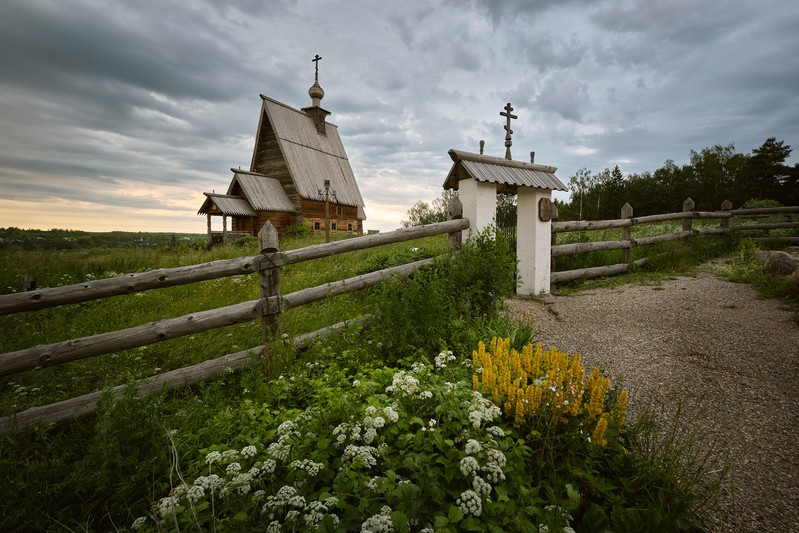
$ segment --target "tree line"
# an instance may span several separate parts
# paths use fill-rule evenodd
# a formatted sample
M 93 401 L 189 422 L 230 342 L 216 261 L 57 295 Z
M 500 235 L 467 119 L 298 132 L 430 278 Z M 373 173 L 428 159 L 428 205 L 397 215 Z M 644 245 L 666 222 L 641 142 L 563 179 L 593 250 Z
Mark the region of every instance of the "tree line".
M 635 214 L 639 216 L 679 211 L 685 198 L 693 199 L 697 210 L 709 211 L 718 210 L 724 200 L 730 200 L 735 208 L 744 206 L 799 205 L 799 162 L 791 167 L 785 163 L 792 151 L 789 145 L 770 137 L 750 154 L 737 153 L 732 143 L 726 146 L 717 145 L 697 152 L 692 150 L 689 163 L 679 166 L 670 159 L 656 171 L 624 176 L 618 165 L 611 169 L 607 168 L 596 174 L 583 167 L 568 179 L 571 196 L 568 202 L 556 201 L 559 220 L 595 220 L 619 218 L 621 208 L 627 201 L 633 206 Z

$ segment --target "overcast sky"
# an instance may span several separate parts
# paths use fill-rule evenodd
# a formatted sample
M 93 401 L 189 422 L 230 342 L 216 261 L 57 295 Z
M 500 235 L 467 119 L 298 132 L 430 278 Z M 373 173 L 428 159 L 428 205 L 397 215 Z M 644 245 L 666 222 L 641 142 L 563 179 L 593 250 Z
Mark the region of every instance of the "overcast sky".
M 0 227 L 141 231 L 205 232 L 205 217 L 196 215 L 207 190 L 225 191 L 235 167 L 249 168 L 263 93 L 296 108 L 309 106 L 315 54 L 321 55 L 320 83 L 326 94 L 322 104 L 339 130 L 366 203 L 366 229 L 394 230 L 415 201 L 436 199 L 451 164 L 448 148 L 477 152 L 482 138 L 488 154 L 504 156 L 504 119 L 498 115 L 508 101 L 514 106 L 513 158 L 526 161 L 535 149 L 537 162 L 556 166 L 564 183 L 582 166 L 596 172 L 618 164 L 624 174 L 658 169 L 668 159 L 684 165 L 693 150 L 733 143 L 738 152 L 749 153 L 771 135 L 795 148 L 791 163 L 799 156 L 799 3 L 794 0 L 630 0 L 626 1 L 538 0 L 367 1 L 275 0 L 191 0 L 1 0 L 0 19 Z

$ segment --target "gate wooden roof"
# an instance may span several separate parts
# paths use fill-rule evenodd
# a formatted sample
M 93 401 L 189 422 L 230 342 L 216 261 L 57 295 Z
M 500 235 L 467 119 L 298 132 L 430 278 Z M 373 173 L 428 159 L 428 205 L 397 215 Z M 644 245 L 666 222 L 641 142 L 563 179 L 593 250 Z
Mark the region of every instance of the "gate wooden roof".
M 463 179 L 472 178 L 481 182 L 494 183 L 506 189 L 512 189 L 519 186 L 560 191 L 567 191 L 566 186 L 555 176 L 556 168 L 551 166 L 512 160 L 451 149 L 448 153 L 453 160 L 453 164 L 443 185 L 445 189 L 458 189 L 458 182 Z

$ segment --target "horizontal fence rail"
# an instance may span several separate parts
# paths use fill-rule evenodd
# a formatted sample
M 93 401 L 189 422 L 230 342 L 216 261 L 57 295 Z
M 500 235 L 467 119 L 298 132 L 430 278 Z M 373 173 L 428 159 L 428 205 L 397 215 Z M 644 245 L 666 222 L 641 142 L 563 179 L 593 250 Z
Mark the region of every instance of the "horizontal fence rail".
M 556 289 L 556 284 L 577 279 L 621 274 L 647 263 L 647 258 L 630 261 L 630 250 L 637 247 L 689 238 L 694 235 L 718 235 L 734 232 L 799 228 L 799 222 L 793 221 L 730 225 L 730 221 L 736 217 L 743 218 L 784 214 L 799 213 L 799 206 L 732 210 L 730 202 L 723 203 L 721 211 L 694 211 L 694 202 L 689 198 L 683 203 L 683 211 L 672 213 L 634 217 L 632 208 L 628 203 L 622 208 L 621 219 L 590 221 L 553 221 L 551 225 L 552 236 L 550 281 L 552 290 Z M 567 255 L 606 250 L 622 250 L 622 262 L 618 264 L 556 272 L 557 258 Z M 603 241 L 557 244 L 557 233 L 602 230 L 615 228 L 621 229 L 621 239 L 616 241 Z M 631 228 L 638 225 L 670 221 L 682 220 L 682 231 L 657 236 L 633 238 L 631 234 Z M 694 228 L 692 223 L 693 219 L 719 219 L 721 224 L 717 227 L 702 226 Z M 790 243 L 799 243 L 799 237 L 760 237 L 755 240 L 780 240 Z
M 35 311 L 40 309 L 231 276 L 260 273 L 261 298 L 219 308 L 197 312 L 129 328 L 0 354 L 0 377 L 156 343 L 188 335 L 258 319 L 262 319 L 264 344 L 277 332 L 277 319 L 282 312 L 328 298 L 375 286 L 392 277 L 407 278 L 420 268 L 432 264 L 434 258 L 409 263 L 281 295 L 279 289 L 279 270 L 281 266 L 436 235 L 447 234 L 457 249 L 461 231 L 470 228 L 470 222 L 454 212 L 452 220 L 323 244 L 282 252 L 278 250 L 276 230 L 267 222 L 259 235 L 261 255 L 119 276 L 103 280 L 0 296 L 0 314 Z M 254 357 L 264 357 L 264 346 L 260 346 L 147 378 L 137 392 L 143 394 L 196 384 L 223 370 L 239 371 Z M 102 394 L 100 391 L 45 406 L 34 407 L 0 419 L 0 433 L 23 430 L 37 421 L 56 422 L 93 413 Z M 368 317 L 341 323 L 296 337 L 290 344 L 297 348 L 307 345 L 312 339 L 324 337 L 350 323 L 364 323 Z M 121 384 L 112 390 L 119 391 L 126 387 Z

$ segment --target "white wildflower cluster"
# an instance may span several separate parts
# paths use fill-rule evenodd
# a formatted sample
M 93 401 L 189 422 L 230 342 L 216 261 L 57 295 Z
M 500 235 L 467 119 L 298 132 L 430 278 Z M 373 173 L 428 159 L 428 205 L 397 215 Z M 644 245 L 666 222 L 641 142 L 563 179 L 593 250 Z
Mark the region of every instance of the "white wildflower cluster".
M 307 472 L 309 476 L 314 477 L 319 474 L 320 470 L 325 466 L 321 463 L 317 463 L 307 459 L 301 460 L 296 460 L 292 462 L 289 466 L 294 469 L 303 470 Z
M 229 475 L 233 475 L 238 473 L 241 471 L 241 467 L 240 463 L 236 462 L 234 462 L 229 464 L 226 468 L 226 474 Z
M 188 503 L 192 505 L 196 503 L 202 499 L 205 495 L 205 489 L 201 486 L 195 484 L 187 489 L 186 494 L 186 499 Z
M 365 410 L 365 414 L 362 420 L 358 423 L 343 423 L 338 425 L 333 431 L 336 446 L 341 447 L 345 445 L 349 439 L 350 442 L 362 442 L 368 445 L 373 443 L 378 438 L 378 430 L 386 426 L 387 423 L 395 423 L 399 419 L 399 415 L 394 406 L 389 406 L 381 408 L 370 405 Z
M 471 478 L 471 485 L 474 493 L 484 500 L 489 503 L 493 485 L 507 478 L 502 469 L 506 465 L 507 459 L 502 452 L 485 443 L 481 443 L 474 439 L 468 439 L 464 448 L 465 456 L 460 462 L 460 471 L 467 479 Z M 485 463 L 481 467 L 479 459 Z
M 427 425 L 428 426 L 423 426 L 420 430 L 424 432 L 427 431 L 434 431 L 437 425 L 437 420 L 433 419 L 430 419 Z
M 383 414 L 388 421 L 392 423 L 396 423 L 399 419 L 399 415 L 395 408 L 391 406 L 383 407 Z
M 465 446 L 465 453 L 468 455 L 474 455 L 482 451 L 482 446 L 477 440 L 473 439 L 469 439 Z
M 255 456 L 257 452 L 257 448 L 253 445 L 250 445 L 243 448 L 240 453 L 243 458 L 248 459 L 246 458 L 251 458 Z
M 480 428 L 483 423 L 492 422 L 501 415 L 501 410 L 489 400 L 483 397 L 481 393 L 477 391 L 473 391 L 471 401 L 468 402 L 467 406 L 469 414 L 469 419 L 474 428 Z
M 474 491 L 487 501 L 490 501 L 490 495 L 492 490 L 492 486 L 482 478 L 476 474 L 472 481 L 472 487 Z
M 480 496 L 473 490 L 465 490 L 457 500 L 456 503 L 459 508 L 464 515 L 470 515 L 478 517 L 482 514 L 482 501 Z
M 287 485 L 280 488 L 276 494 L 268 497 L 261 510 L 268 518 L 270 522 L 267 527 L 267 531 L 281 532 L 283 528 L 278 518 L 283 517 L 283 522 L 288 525 L 291 531 L 306 528 L 313 529 L 329 514 L 333 520 L 334 524 L 338 526 L 339 518 L 330 511 L 338 505 L 338 498 L 330 497 L 324 500 L 307 502 L 305 497 L 301 495 L 295 487 Z
M 403 370 L 401 370 L 394 374 L 391 385 L 386 388 L 385 392 L 389 394 L 395 394 L 400 397 L 415 394 L 419 391 L 419 381 L 417 378 Z
M 544 508 L 549 515 L 554 515 L 556 521 L 559 523 L 565 522 L 567 524 L 559 529 L 563 533 L 575 533 L 575 530 L 570 525 L 573 518 L 568 512 L 567 510 L 555 505 L 549 505 Z M 540 533 L 549 533 L 549 529 L 548 525 L 541 523 L 543 524 L 539 524 L 538 531 Z
M 370 446 L 357 446 L 350 443 L 345 449 L 342 455 L 342 461 L 346 464 L 341 468 L 343 469 L 347 466 L 362 466 L 369 469 L 377 465 L 377 460 L 375 456 L 378 452 L 377 448 Z
M 460 462 L 460 470 L 463 475 L 467 478 L 478 471 L 480 467 L 479 464 L 475 458 L 471 456 L 468 456 L 463 458 Z
M 428 366 L 421 362 L 416 362 L 411 365 L 411 368 L 412 372 L 418 375 L 423 373 L 428 370 Z
M 209 452 L 206 456 L 206 464 L 211 465 L 218 462 L 221 462 L 222 458 L 221 452 L 217 451 L 211 451 L 213 452 Z
M 267 449 L 268 455 L 276 461 L 284 463 L 288 460 L 291 450 L 291 445 L 289 442 L 291 435 L 283 434 L 281 436 L 279 431 L 278 441 L 270 444 Z
M 287 420 L 282 423 L 278 426 L 277 433 L 280 436 L 286 436 L 288 437 L 293 436 L 300 437 L 301 434 L 296 423 L 291 420 Z
M 163 519 L 171 517 L 179 504 L 179 497 L 172 495 L 160 499 L 156 506 L 156 511 L 158 515 Z
M 380 491 L 380 485 L 379 481 L 384 478 L 378 477 L 373 477 L 366 483 L 366 487 L 370 490 L 376 492 Z
M 361 533 L 389 533 L 394 531 L 394 529 L 391 518 L 391 508 L 387 506 L 383 506 L 380 513 L 372 516 L 362 523 L 361 529 Z
M 500 427 L 498 426 L 493 426 L 486 428 L 486 432 L 492 436 L 498 438 L 504 438 L 505 436 L 504 430 Z
M 495 463 L 488 463 L 481 468 L 481 470 L 483 473 L 486 480 L 491 483 L 496 484 L 506 479 L 505 475 L 501 468 Z
M 305 507 L 303 519 L 306 527 L 310 529 L 317 527 L 319 523 L 323 520 L 325 515 L 330 513 L 330 510 L 338 504 L 338 500 L 334 497 L 331 497 L 323 501 L 315 501 L 311 502 Z M 335 515 L 331 514 L 334 524 L 338 525 L 339 518 Z
M 426 391 L 422 391 L 418 394 L 418 398 L 423 399 L 430 399 L 433 397 L 433 393 L 428 390 L 424 390 Z
M 212 474 L 208 476 L 201 476 L 195 479 L 192 485 L 202 487 L 206 491 L 215 491 L 220 489 L 225 483 L 223 479 L 219 476 L 215 474 Z
M 434 362 L 436 369 L 442 369 L 446 368 L 448 362 L 454 361 L 456 358 L 451 350 L 446 350 L 441 352 L 435 357 Z
M 138 530 L 142 528 L 143 528 L 147 521 L 147 517 L 143 516 L 136 518 L 132 524 L 131 528 L 134 530 Z

